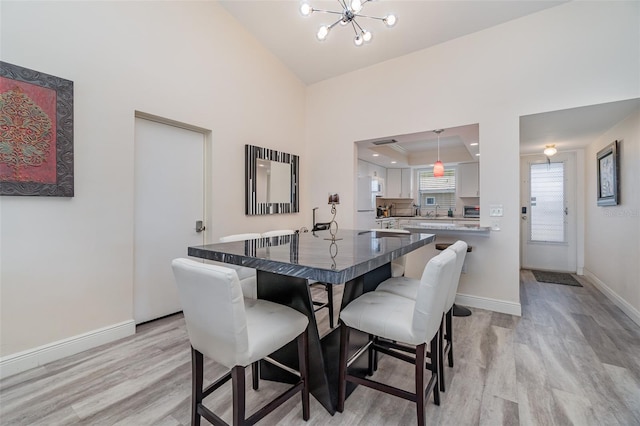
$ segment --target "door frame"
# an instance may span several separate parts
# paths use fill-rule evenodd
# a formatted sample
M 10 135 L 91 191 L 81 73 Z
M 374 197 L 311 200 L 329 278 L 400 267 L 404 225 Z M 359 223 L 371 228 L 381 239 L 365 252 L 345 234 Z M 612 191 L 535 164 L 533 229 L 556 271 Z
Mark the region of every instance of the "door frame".
M 569 156 L 569 161 L 573 161 L 573 175 L 569 177 L 574 181 L 564 188 L 566 192 L 573 191 L 572 203 L 566 206 L 573 211 L 573 224 L 569 223 L 568 226 L 573 226 L 575 253 L 569 254 L 575 258 L 575 271 L 571 270 L 570 273 L 583 274 L 584 262 L 584 209 L 578 208 L 578 206 L 584 206 L 584 179 L 580 177 L 584 175 L 584 150 L 564 151 L 558 154 Z M 525 205 L 528 207 L 527 218 L 530 216 L 530 208 L 529 203 L 524 204 L 523 172 L 526 164 L 527 168 L 526 172 L 528 173 L 528 164 L 532 163 L 531 159 L 539 157 L 540 161 L 532 161 L 542 163 L 544 158 L 543 154 L 530 153 L 530 154 L 520 154 L 520 186 L 519 209 Z M 520 265 L 522 269 L 530 266 L 524 264 L 525 250 L 525 245 L 528 241 L 527 232 L 523 223 L 523 214 L 519 211 L 520 221 L 519 231 L 520 239 Z
M 201 157 L 203 177 L 202 188 L 202 211 L 201 215 L 205 228 L 202 232 L 202 240 L 203 244 L 207 244 L 211 243 L 213 227 L 213 221 L 211 204 L 212 198 L 211 190 L 212 184 L 212 131 L 208 129 L 140 111 L 135 110 L 133 121 L 133 131 L 136 132 L 135 123 L 137 119 L 142 119 L 161 124 L 194 132 L 201 135 L 203 143 L 202 158 Z M 132 233 L 133 244 L 132 257 L 132 290 L 131 294 L 132 300 L 132 316 L 135 320 L 136 313 L 135 309 L 136 305 L 135 297 L 136 275 L 136 208 L 132 209 L 132 220 L 133 224 Z M 135 188 L 135 173 L 133 173 L 133 179 L 132 184 Z M 134 206 L 136 202 L 135 200 L 136 195 L 134 192 Z M 185 258 L 186 256 L 186 246 L 185 248 Z
M 134 114 L 134 118 L 140 118 L 196 132 L 203 134 L 204 141 L 203 154 L 203 172 L 204 178 L 203 189 L 204 193 L 203 200 L 203 211 L 202 215 L 206 228 L 203 232 L 205 245 L 211 243 L 213 222 L 213 218 L 211 205 L 212 197 L 211 189 L 212 183 L 212 131 L 208 129 L 141 111 L 135 110 Z

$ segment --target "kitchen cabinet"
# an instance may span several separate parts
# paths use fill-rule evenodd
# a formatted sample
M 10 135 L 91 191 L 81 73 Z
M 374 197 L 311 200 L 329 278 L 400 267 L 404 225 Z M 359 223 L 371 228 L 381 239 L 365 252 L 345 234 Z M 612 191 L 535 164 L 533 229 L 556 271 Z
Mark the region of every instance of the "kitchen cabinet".
M 410 168 L 405 168 L 403 169 L 387 169 L 387 189 L 385 195 L 388 199 L 390 197 L 407 198 L 412 198 L 411 189 L 411 180 L 412 174 Z
M 401 172 L 401 193 L 400 197 L 408 198 L 412 198 L 412 170 L 409 168 L 403 168 Z
M 385 194 L 385 197 L 400 197 L 401 191 L 401 169 L 387 169 L 387 186 Z
M 398 227 L 398 222 L 396 219 L 390 218 L 386 218 L 384 219 L 376 219 L 376 228 L 381 229 L 397 229 Z
M 479 188 L 479 162 L 473 163 L 462 163 L 458 165 L 456 178 L 457 184 L 457 197 L 480 197 Z

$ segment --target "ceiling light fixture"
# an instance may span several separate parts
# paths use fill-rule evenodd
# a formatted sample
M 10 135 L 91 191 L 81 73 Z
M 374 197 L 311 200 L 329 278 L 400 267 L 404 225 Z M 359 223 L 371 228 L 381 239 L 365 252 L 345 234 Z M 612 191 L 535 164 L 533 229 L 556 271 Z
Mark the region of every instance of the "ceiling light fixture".
M 557 153 L 557 149 L 555 148 L 555 144 L 549 144 L 551 145 L 546 145 L 546 146 L 543 152 L 547 157 L 550 157 L 556 154 Z
M 433 173 L 434 177 L 440 177 L 444 176 L 444 166 L 442 162 L 440 161 L 439 152 L 439 144 L 440 134 L 445 130 L 441 129 L 437 129 L 432 131 L 438 135 L 438 150 L 437 161 L 434 165 L 433 169 Z
M 331 29 L 339 23 L 343 26 L 351 24 L 355 34 L 354 43 L 356 46 L 360 46 L 371 41 L 372 35 L 370 31 L 361 27 L 356 20 L 356 18 L 367 18 L 376 20 L 380 20 L 389 28 L 393 27 L 397 21 L 397 17 L 391 13 L 383 18 L 359 14 L 363 7 L 366 3 L 373 0 L 337 0 L 343 11 L 336 11 L 316 9 L 311 6 L 307 1 L 303 1 L 300 7 L 300 11 L 303 16 L 308 16 L 315 12 L 319 12 L 340 15 L 339 19 L 331 25 L 322 25 L 319 29 L 316 35 L 317 39 L 321 41 L 326 39 Z

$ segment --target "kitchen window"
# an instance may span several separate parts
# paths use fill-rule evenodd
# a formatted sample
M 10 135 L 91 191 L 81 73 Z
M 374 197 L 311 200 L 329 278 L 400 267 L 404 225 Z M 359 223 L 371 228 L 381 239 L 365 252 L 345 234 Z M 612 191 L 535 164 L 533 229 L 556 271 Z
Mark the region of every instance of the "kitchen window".
M 421 207 L 435 210 L 436 204 L 443 212 L 449 209 L 455 209 L 456 199 L 456 182 L 455 169 L 449 169 L 444 171 L 444 176 L 440 177 L 434 177 L 432 169 L 422 169 L 417 171 L 419 200 Z

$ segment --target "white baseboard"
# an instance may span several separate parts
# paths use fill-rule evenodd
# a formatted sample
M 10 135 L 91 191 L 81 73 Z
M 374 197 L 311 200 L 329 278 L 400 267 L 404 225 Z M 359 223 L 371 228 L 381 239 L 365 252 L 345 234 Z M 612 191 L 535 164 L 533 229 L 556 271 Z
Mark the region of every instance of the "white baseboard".
M 477 308 L 513 315 L 517 316 L 521 316 L 521 304 L 507 301 L 481 297 L 462 294 L 457 294 L 455 300 L 456 304 L 463 306 L 467 306 Z
M 0 379 L 28 370 L 65 357 L 70 356 L 95 347 L 135 334 L 135 323 L 132 319 L 121 323 L 116 324 L 48 344 L 38 347 L 0 358 Z
M 640 326 L 640 311 L 631 305 L 595 275 L 585 268 L 584 271 L 584 276 L 589 279 L 592 284 L 597 288 L 619 308 L 633 321 Z

